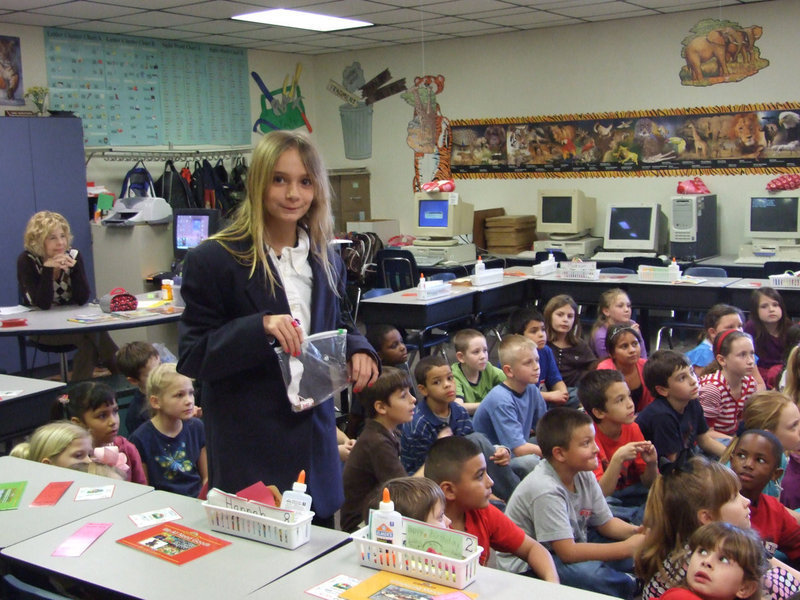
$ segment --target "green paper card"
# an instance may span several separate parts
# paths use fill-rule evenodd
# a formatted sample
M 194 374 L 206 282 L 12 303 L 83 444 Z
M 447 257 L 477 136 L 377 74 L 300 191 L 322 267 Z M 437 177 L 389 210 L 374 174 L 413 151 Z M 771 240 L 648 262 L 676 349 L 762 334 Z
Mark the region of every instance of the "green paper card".
M 22 498 L 27 483 L 25 480 L 20 482 L 14 482 L 0 483 L 0 510 L 10 510 L 17 509 Z
M 475 552 L 478 546 L 476 537 L 456 530 L 445 529 L 415 520 L 404 518 L 406 536 L 405 541 L 406 547 L 442 555 L 460 560 Z
M 102 211 L 107 210 L 111 210 L 113 207 L 114 195 L 102 193 L 98 195 L 97 209 Z

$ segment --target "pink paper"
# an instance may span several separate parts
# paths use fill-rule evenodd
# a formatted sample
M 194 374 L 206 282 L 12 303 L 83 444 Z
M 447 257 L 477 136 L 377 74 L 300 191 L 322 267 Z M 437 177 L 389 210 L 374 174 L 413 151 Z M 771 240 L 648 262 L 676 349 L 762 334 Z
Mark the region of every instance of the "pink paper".
M 112 523 L 87 523 L 58 546 L 51 556 L 68 557 L 75 557 L 79 556 L 84 552 L 108 529 L 112 526 Z

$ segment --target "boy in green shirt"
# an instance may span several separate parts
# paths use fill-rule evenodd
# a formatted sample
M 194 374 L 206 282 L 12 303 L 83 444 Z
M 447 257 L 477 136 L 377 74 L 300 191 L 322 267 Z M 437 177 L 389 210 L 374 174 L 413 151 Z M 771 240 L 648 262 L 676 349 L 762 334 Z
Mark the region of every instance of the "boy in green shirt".
M 457 362 L 452 365 L 452 370 L 456 384 L 456 400 L 462 404 L 470 415 L 474 414 L 480 402 L 492 388 L 506 379 L 502 370 L 489 363 L 487 342 L 484 336 L 480 331 L 473 329 L 464 329 L 459 331 L 454 335 L 453 342 L 456 352 Z

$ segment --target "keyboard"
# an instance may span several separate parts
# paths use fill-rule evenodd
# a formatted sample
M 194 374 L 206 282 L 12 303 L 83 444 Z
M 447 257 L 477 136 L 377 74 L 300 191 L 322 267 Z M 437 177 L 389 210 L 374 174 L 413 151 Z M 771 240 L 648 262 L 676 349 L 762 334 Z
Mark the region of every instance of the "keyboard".
M 443 261 L 442 257 L 432 256 L 415 256 L 415 261 L 418 267 L 428 267 L 433 266 Z
M 609 251 L 598 251 L 588 260 L 606 262 L 622 262 L 624 258 L 642 257 L 649 258 L 656 258 L 657 254 L 654 252 L 633 252 Z

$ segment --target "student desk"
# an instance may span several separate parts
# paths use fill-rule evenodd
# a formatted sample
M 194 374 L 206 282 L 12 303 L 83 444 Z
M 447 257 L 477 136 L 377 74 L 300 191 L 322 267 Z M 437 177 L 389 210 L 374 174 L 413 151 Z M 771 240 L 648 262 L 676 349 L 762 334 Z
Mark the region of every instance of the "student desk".
M 147 494 L 152 491 L 152 487 L 120 481 L 23 459 L 6 456 L 0 458 L 0 482 L 28 481 L 18 508 L 14 510 L 0 511 L 0 549 L 32 538 L 137 497 Z M 74 481 L 54 506 L 29 507 L 31 503 L 49 483 L 55 481 Z M 74 501 L 78 488 L 92 486 L 107 485 L 112 482 L 116 487 L 111 498 L 95 500 Z
M 273 600 L 277 598 L 313 598 L 303 592 L 337 575 L 342 574 L 357 578 L 362 581 L 379 572 L 359 565 L 354 544 L 348 544 L 314 561 L 258 590 L 249 597 L 255 599 Z M 570 587 L 549 583 L 533 578 L 479 566 L 476 580 L 463 591 L 477 594 L 479 598 L 557 598 L 561 600 L 609 600 L 611 597 Z
M 359 313 L 365 324 L 389 323 L 401 328 L 427 330 L 454 321 L 472 317 L 475 289 L 467 286 L 453 286 L 450 294 L 432 299 L 421 300 L 417 296 L 416 287 L 377 297 L 362 300 L 359 309 Z
M 60 391 L 65 387 L 65 383 L 60 382 L 5 375 L 0 374 L 0 443 L 8 441 L 25 434 L 50 420 L 50 409 Z M 13 392 L 22 390 L 20 394 L 13 396 L 6 396 L 5 392 Z
M 293 551 L 211 530 L 200 500 L 156 490 L 5 549 L 2 557 L 11 562 L 12 570 L 16 563 L 83 581 L 105 589 L 106 593 L 143 598 L 173 600 L 178 596 L 188 598 L 241 598 L 343 543 L 348 537 L 345 533 L 313 526 L 310 541 Z M 121 544 L 117 540 L 140 531 L 128 515 L 171 507 L 183 517 L 175 522 L 232 542 L 228 546 L 179 566 Z M 78 558 L 51 557 L 55 548 L 82 526 L 88 522 L 114 524 Z
M 726 301 L 731 304 L 740 308 L 746 312 L 749 312 L 750 306 L 750 298 L 753 291 L 763 287 L 767 287 L 771 285 L 769 279 L 758 279 L 746 278 L 741 279 L 730 285 L 726 289 L 728 297 Z M 795 317 L 800 316 L 800 288 L 782 287 L 775 287 L 776 291 L 780 294 L 786 305 L 789 316 Z
M 111 320 L 94 323 L 80 323 L 68 321 L 78 315 L 97 314 L 103 314 L 98 304 L 87 304 L 80 306 L 70 305 L 54 307 L 48 310 L 40 310 L 36 309 L 23 313 L 12 315 L 16 318 L 23 318 L 27 320 L 27 325 L 18 327 L 0 327 L 0 336 L 16 336 L 19 344 L 20 367 L 23 372 L 27 371 L 27 356 L 25 344 L 25 337 L 29 336 L 53 334 L 85 333 L 143 327 L 177 321 L 180 319 L 181 312 L 167 314 L 153 313 L 147 316 L 131 318 L 118 317 Z M 146 295 L 139 295 L 139 300 L 147 300 Z

